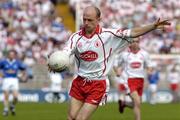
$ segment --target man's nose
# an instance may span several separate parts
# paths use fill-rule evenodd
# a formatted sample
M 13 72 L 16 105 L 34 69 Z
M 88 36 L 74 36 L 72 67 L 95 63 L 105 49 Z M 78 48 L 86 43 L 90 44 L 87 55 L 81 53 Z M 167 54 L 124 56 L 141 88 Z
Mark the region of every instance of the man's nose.
M 87 25 L 88 24 L 88 20 L 84 20 L 84 24 Z

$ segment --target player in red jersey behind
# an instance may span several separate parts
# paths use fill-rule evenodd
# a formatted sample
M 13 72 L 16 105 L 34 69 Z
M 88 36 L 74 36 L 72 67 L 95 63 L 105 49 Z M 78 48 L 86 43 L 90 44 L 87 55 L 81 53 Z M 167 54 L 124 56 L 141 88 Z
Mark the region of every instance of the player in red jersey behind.
M 130 91 L 130 96 L 132 99 L 132 103 L 120 100 L 119 103 L 119 109 L 120 113 L 123 113 L 125 107 L 128 107 L 133 109 L 135 117 L 135 120 L 141 120 L 140 109 L 141 99 L 143 92 L 144 80 L 146 72 L 145 73 L 146 69 L 149 74 L 152 70 L 152 66 L 151 61 L 147 52 L 142 49 L 140 49 L 139 44 L 140 38 L 134 38 L 132 43 L 129 46 L 129 51 L 127 52 L 122 52 L 119 58 L 120 63 L 124 65 L 123 71 L 124 70 L 127 76 L 127 79 L 128 87 Z

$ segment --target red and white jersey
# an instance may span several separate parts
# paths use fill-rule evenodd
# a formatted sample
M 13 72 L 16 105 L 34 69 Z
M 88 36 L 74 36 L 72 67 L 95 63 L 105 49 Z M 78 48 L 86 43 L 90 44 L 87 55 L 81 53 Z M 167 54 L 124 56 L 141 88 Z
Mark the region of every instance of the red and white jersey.
M 107 29 L 97 26 L 95 33 L 88 37 L 85 34 L 84 29 L 81 29 L 80 31 L 73 34 L 68 41 L 64 49 L 70 53 L 75 55 L 75 60 L 77 68 L 77 73 L 79 76 L 88 78 L 93 80 L 94 79 L 103 79 L 107 77 L 107 75 L 112 67 L 113 63 L 114 55 L 117 51 L 122 50 L 126 47 L 130 41 L 131 43 L 131 39 L 129 39 L 131 30 L 123 30 L 123 31 L 119 29 Z
M 141 49 L 136 53 L 134 53 L 129 51 L 125 51 L 120 54 L 119 59 L 119 63 L 117 64 L 123 64 L 123 69 L 126 74 L 127 74 L 128 78 L 144 78 L 145 76 L 145 68 L 150 67 L 152 67 L 151 61 L 148 53 L 145 51 Z
M 170 71 L 168 75 L 168 81 L 172 84 L 178 84 L 179 82 L 179 72 L 177 71 Z

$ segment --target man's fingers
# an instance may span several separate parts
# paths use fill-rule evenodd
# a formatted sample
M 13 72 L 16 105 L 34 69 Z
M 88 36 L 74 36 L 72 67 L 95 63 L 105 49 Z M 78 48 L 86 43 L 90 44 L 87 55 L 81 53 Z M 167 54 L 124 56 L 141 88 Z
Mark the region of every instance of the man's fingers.
M 55 73 L 56 72 L 63 72 L 67 70 L 67 69 L 55 70 L 51 69 L 48 65 L 48 71 L 51 72 Z
M 161 22 L 161 23 L 165 24 L 170 25 L 170 24 L 169 20 L 165 20 Z
M 158 18 L 158 20 L 154 23 L 155 27 L 159 27 L 158 26 L 160 23 L 160 18 Z
M 168 21 L 167 25 L 171 25 L 170 21 L 169 23 Z
M 172 24 L 168 21 L 164 22 L 164 25 L 170 25 Z
M 159 17 L 156 23 L 158 24 L 160 22 L 160 18 Z
M 170 20 L 165 20 L 160 22 L 159 21 L 159 25 L 170 25 L 172 24 L 168 21 Z
M 168 26 L 172 24 L 168 21 L 170 20 L 166 20 L 160 21 L 160 17 L 155 24 L 156 29 L 163 29 L 164 31 L 164 27 L 168 25 Z

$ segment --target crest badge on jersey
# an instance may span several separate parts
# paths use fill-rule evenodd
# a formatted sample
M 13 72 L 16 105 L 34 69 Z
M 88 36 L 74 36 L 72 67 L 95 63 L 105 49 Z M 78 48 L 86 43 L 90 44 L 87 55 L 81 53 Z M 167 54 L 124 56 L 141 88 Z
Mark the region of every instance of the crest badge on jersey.
M 77 44 L 78 48 L 81 48 L 82 47 L 82 43 L 80 42 Z
M 101 46 L 101 42 L 99 40 L 95 42 L 94 45 L 96 48 L 100 47 Z
M 144 60 L 144 59 L 141 55 L 140 60 Z

